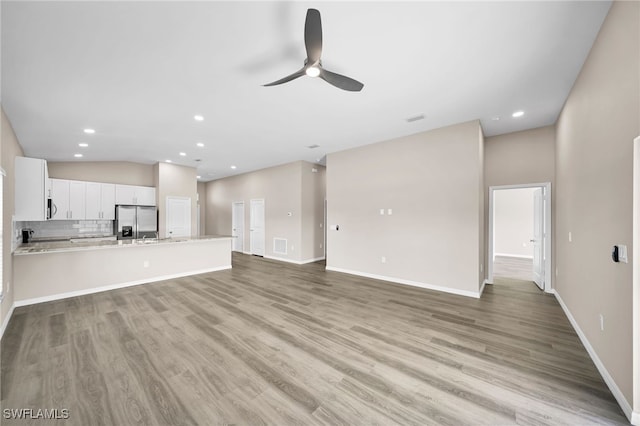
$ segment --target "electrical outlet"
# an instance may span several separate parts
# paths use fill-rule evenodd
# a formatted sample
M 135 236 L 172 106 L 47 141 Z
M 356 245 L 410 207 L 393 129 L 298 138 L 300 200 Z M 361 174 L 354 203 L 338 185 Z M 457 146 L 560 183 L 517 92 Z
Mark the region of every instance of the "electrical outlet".
M 558 268 L 556 268 L 555 271 L 555 276 L 557 277 L 559 273 L 558 270 Z
M 388 215 L 392 215 L 393 214 L 393 210 L 392 209 L 388 209 L 387 212 Z
M 385 213 L 385 209 L 380 209 L 379 212 L 380 215 L 384 215 Z
M 601 314 L 599 315 L 600 321 L 600 327 L 601 331 L 604 331 L 604 318 L 603 314 Z
M 386 263 L 386 257 L 384 256 L 382 256 L 381 261 L 381 263 Z
M 568 236 L 569 243 L 570 242 L 572 242 L 572 232 L 569 231 Z
M 480 272 L 483 272 L 483 264 L 480 264 Z
M 295 251 L 294 245 L 291 245 L 291 250 L 292 252 Z
M 148 268 L 150 266 L 150 262 L 147 260 L 146 259 L 143 263 L 143 267 L 146 268 Z
M 321 242 L 319 245 L 320 248 L 323 248 L 323 244 Z
M 12 289 L 10 281 L 7 281 L 7 284 L 6 291 L 8 295 L 11 291 L 11 287 Z

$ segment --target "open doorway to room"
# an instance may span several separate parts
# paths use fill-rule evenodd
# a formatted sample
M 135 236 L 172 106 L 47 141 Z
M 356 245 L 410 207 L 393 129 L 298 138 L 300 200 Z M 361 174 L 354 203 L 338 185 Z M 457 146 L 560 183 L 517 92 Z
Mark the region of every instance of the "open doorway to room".
M 490 194 L 488 253 L 488 283 L 492 284 L 504 280 L 527 283 L 533 282 L 542 290 L 551 292 L 551 226 L 550 183 L 511 186 L 498 186 L 490 188 Z

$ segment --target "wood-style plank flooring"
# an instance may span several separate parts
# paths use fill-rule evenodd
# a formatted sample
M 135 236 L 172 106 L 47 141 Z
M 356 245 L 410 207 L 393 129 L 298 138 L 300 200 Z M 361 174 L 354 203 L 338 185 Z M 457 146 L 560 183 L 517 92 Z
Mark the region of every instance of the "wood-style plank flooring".
M 326 271 L 323 263 L 297 266 L 234 253 L 233 269 L 62 300 L 16 309 L 1 343 L 1 408 L 69 409 L 69 419 L 54 424 L 93 425 L 203 424 L 276 425 L 303 424 L 369 425 L 588 424 L 624 424 L 628 423 L 553 296 L 542 293 L 535 286 L 498 279 L 499 285 L 488 286 L 479 300 Z M 2 420 L 3 424 L 51 424 L 42 420 Z
M 506 278 L 525 281 L 532 282 L 533 278 L 533 259 L 518 258 L 503 256 L 495 256 L 493 267 L 493 271 L 494 277 Z

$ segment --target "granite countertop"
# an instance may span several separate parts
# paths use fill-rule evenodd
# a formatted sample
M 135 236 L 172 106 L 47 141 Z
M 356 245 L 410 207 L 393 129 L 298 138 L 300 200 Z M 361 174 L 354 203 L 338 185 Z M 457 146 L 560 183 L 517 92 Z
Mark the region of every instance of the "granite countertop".
M 134 240 L 106 240 L 103 238 L 91 238 L 50 241 L 35 242 L 24 244 L 15 249 L 13 255 L 22 255 L 72 251 L 78 251 L 127 247 L 141 247 L 145 246 L 197 242 L 201 242 L 220 239 L 231 239 L 233 236 L 225 235 L 208 235 L 206 236 L 168 238 L 160 239 L 150 238 Z

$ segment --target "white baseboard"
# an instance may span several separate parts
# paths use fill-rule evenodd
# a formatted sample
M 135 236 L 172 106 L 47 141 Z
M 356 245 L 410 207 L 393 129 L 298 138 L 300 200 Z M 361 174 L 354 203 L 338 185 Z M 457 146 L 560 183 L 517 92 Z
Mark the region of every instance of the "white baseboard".
M 13 303 L 10 308 L 8 313 L 5 317 L 4 321 L 2 323 L 0 330 L 0 339 L 2 339 L 2 338 L 14 311 L 16 305 L 17 304 Z
M 640 412 L 638 411 L 633 411 L 631 418 L 631 424 L 635 426 L 640 426 Z
M 25 306 L 35 304 L 91 294 L 117 289 L 172 279 L 188 276 L 231 269 L 232 265 L 227 265 L 220 267 L 210 268 L 199 270 L 161 276 L 151 278 L 128 282 L 92 288 L 69 292 L 61 293 L 43 297 L 19 300 L 14 302 L 15 307 Z
M 631 405 L 626 399 L 621 391 L 591 345 L 586 336 L 581 329 L 573 316 L 557 291 L 553 290 L 552 291 L 579 337 L 581 341 L 613 395 L 625 414 L 632 424 L 640 425 L 640 418 L 638 418 L 638 413 L 632 413 L 636 415 L 636 423 L 633 422 Z
M 482 295 L 485 288 L 486 284 L 488 284 L 488 280 L 486 278 L 483 282 L 479 291 L 479 297 L 481 297 L 481 295 Z
M 301 265 L 311 263 L 325 259 L 325 257 L 322 257 L 300 261 L 296 260 L 277 257 L 273 256 L 269 256 L 265 255 L 264 258 L 272 260 L 280 261 Z
M 528 259 L 532 260 L 534 256 L 530 255 L 520 255 L 516 254 L 500 253 L 494 253 L 494 260 L 495 262 L 495 257 L 499 256 L 503 257 L 520 258 L 524 259 Z
M 325 270 L 344 273 L 385 281 L 433 290 L 459 295 L 474 298 L 480 298 L 480 292 L 461 290 L 453 288 L 434 285 L 415 281 L 391 277 L 384 276 L 346 269 L 327 266 Z

